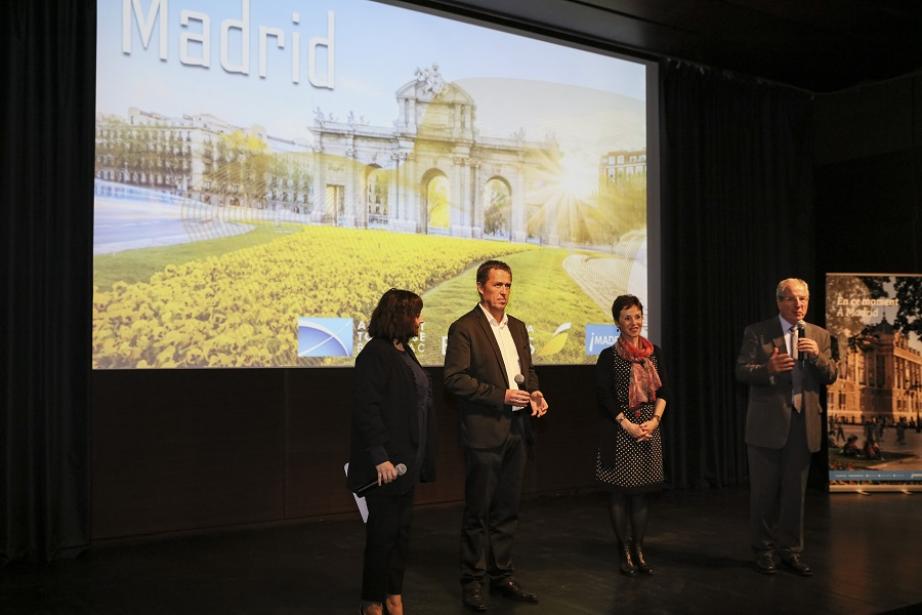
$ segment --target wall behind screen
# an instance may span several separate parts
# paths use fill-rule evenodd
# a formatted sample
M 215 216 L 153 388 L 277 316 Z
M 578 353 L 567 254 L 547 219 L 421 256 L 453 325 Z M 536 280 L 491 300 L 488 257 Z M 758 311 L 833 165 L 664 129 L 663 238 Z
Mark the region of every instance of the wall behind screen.
M 332 370 L 290 369 L 264 370 L 146 370 L 93 372 L 92 540 L 285 521 L 357 513 L 343 473 L 348 447 L 352 377 L 352 368 Z M 597 417 L 590 367 L 538 367 L 542 387 L 554 409 L 537 427 L 538 444 L 526 478 L 525 493 L 568 491 L 592 485 L 593 467 Z M 439 427 L 438 480 L 418 488 L 418 505 L 463 500 L 463 462 L 457 436 L 457 416 L 443 395 L 440 368 L 430 368 Z

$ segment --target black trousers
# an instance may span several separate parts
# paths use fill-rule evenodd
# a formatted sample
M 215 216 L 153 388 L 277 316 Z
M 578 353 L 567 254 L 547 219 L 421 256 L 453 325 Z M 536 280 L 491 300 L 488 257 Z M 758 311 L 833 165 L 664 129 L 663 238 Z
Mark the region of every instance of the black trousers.
M 803 517 L 805 492 L 810 465 L 811 454 L 807 446 L 804 415 L 793 410 L 787 443 L 780 450 L 749 445 L 748 450 L 750 477 L 750 527 L 752 548 L 757 552 L 779 550 L 783 553 L 796 554 L 803 550 Z
M 464 452 L 466 476 L 465 485 L 465 504 L 463 516 L 461 538 L 461 584 L 480 582 L 488 575 L 493 582 L 513 575 L 512 552 L 514 536 L 517 527 L 524 474 L 527 458 L 527 446 L 521 431 L 515 430 L 501 447 L 494 449 L 478 449 L 466 448 Z
M 366 496 L 369 514 L 366 526 L 366 541 L 364 555 L 362 586 L 362 601 L 384 603 L 386 595 L 395 595 L 402 594 L 402 587 L 407 558 L 414 492 L 412 488 L 408 493 L 395 495 L 378 495 L 373 493 Z

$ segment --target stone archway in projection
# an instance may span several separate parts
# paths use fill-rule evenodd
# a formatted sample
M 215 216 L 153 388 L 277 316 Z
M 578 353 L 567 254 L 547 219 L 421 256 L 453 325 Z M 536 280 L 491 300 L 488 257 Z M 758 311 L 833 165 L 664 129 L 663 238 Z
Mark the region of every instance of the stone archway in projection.
M 391 172 L 375 163 L 365 166 L 364 181 L 364 196 L 363 200 L 366 225 L 373 227 L 387 227 L 389 219 L 389 197 Z
M 450 184 L 447 176 L 440 169 L 431 169 L 423 175 L 421 187 L 421 195 L 426 224 L 425 223 L 426 232 L 430 234 L 450 234 L 451 224 Z
M 511 237 L 512 188 L 505 178 L 498 176 L 493 176 L 485 182 L 483 190 L 484 217 L 483 226 L 483 234 L 485 238 L 509 240 Z
M 398 116 L 392 126 L 374 126 L 350 111 L 343 120 L 318 108 L 314 110 L 311 176 L 316 203 L 312 207 L 308 218 L 314 223 L 385 228 L 396 231 L 503 240 L 517 242 L 532 241 L 555 245 L 559 243 L 552 216 L 528 211 L 526 196 L 542 186 L 543 179 L 560 158 L 559 146 L 550 136 L 540 141 L 526 140 L 521 130 L 505 136 L 481 134 L 476 128 L 476 102 L 463 88 L 442 78 L 437 66 L 422 69 L 397 91 Z M 485 218 L 489 218 L 489 229 L 484 229 Z

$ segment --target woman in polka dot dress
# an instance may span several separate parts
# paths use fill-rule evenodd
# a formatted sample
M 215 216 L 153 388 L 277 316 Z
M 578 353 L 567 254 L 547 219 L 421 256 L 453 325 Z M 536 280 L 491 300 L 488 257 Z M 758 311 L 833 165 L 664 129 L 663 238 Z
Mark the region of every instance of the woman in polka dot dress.
M 596 479 L 610 490 L 609 510 L 613 528 L 619 542 L 620 569 L 623 574 L 633 577 L 639 571 L 646 574 L 654 573 L 644 555 L 643 542 L 648 516 L 647 494 L 661 489 L 663 484 L 663 461 L 660 425 L 666 406 L 667 397 L 661 350 L 640 335 L 643 322 L 643 305 L 634 295 L 620 295 L 612 304 L 612 315 L 621 333 L 615 344 L 601 353 L 595 367 L 595 384 L 598 401 L 603 417 L 596 459 Z

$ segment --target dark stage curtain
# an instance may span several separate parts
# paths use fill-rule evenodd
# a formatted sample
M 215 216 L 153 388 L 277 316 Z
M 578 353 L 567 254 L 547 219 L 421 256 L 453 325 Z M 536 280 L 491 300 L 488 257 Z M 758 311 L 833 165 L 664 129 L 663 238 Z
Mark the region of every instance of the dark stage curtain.
M 16 0 L 2 3 L 0 11 L 0 41 L 4 66 L 0 114 L 2 145 L 0 152 L 0 201 L 2 205 L 3 282 L 2 321 L 2 411 L 0 421 L 0 562 L 17 560 L 46 561 L 78 553 L 89 543 L 88 398 L 90 367 L 90 329 L 94 86 L 95 72 L 95 3 L 82 1 Z
M 773 291 L 779 279 L 798 276 L 810 282 L 813 302 L 808 317 L 821 322 L 823 306 L 816 296 L 823 283 L 814 272 L 813 164 L 811 100 L 808 94 L 722 72 L 669 60 L 661 62 L 659 70 L 662 167 L 663 345 L 670 367 L 671 410 L 665 430 L 668 471 L 675 486 L 724 486 L 744 483 L 748 474 L 744 438 L 746 388 L 734 382 L 733 369 L 745 325 L 777 314 Z

